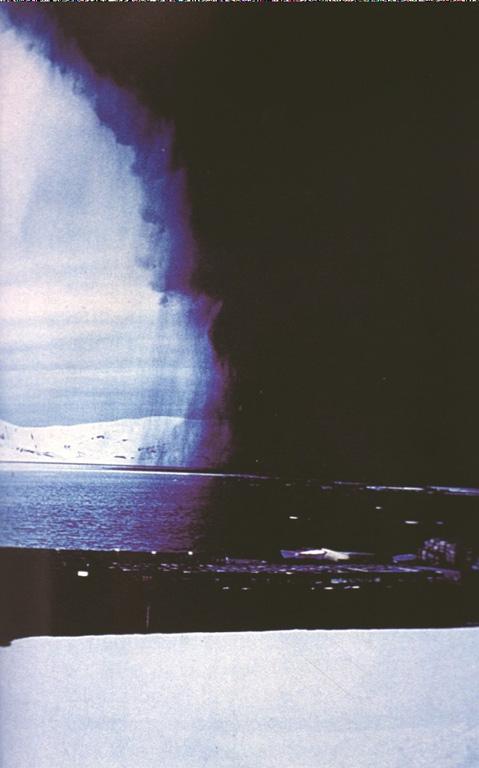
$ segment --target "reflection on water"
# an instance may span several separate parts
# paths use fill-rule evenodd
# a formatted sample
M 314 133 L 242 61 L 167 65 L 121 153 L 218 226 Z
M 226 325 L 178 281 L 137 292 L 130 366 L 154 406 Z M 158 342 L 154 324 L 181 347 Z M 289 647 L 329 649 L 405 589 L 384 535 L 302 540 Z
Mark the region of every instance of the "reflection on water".
M 3 464 L 0 474 L 1 496 L 1 546 L 81 549 L 114 549 L 174 551 L 196 550 L 250 557 L 270 557 L 282 549 L 325 546 L 337 549 L 371 551 L 388 556 L 393 553 L 414 551 L 429 537 L 478 539 L 479 492 L 465 489 L 409 489 L 343 484 L 321 485 L 319 481 L 185 473 L 141 472 L 95 468 L 37 467 Z

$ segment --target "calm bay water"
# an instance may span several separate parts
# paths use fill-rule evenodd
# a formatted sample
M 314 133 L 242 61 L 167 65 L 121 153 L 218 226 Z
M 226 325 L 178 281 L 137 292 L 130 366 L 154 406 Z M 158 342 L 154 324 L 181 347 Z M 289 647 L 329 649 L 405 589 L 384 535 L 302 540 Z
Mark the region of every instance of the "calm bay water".
M 316 481 L 286 481 L 274 478 L 133 471 L 122 470 L 3 464 L 0 469 L 1 499 L 0 546 L 81 549 L 111 549 L 175 551 L 193 550 L 247 557 L 274 557 L 281 548 L 329 546 L 333 548 L 400 553 L 413 550 L 430 536 L 477 538 L 479 513 L 479 492 L 451 492 L 411 489 L 396 489 L 346 485 L 325 486 Z

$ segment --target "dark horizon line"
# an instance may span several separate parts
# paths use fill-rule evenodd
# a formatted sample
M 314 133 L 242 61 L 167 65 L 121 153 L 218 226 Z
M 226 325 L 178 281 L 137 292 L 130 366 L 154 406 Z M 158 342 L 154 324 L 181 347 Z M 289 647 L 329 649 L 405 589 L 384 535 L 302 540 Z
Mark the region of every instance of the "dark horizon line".
M 302 481 L 309 481 L 320 483 L 326 489 L 352 488 L 359 490 L 380 492 L 389 491 L 430 494 L 443 493 L 450 495 L 473 496 L 479 495 L 479 487 L 458 485 L 438 485 L 429 483 L 424 485 L 413 484 L 409 485 L 362 481 L 334 480 L 317 477 L 282 474 L 259 474 L 251 472 L 236 472 L 219 467 L 215 468 L 208 468 L 169 466 L 124 465 L 100 463 L 74 462 L 45 462 L 39 461 L 1 460 L 0 465 L 15 465 L 20 464 L 25 468 L 48 467 L 79 468 L 114 471 L 148 472 L 162 474 L 191 474 L 216 477 L 249 478 L 259 480 L 275 480 L 287 482 Z

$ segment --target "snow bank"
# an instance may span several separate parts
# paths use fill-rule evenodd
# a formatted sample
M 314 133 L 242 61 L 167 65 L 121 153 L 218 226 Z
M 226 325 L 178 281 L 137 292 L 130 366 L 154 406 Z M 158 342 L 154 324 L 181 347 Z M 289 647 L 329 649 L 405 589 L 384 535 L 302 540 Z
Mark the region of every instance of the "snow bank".
M 4 768 L 126 767 L 145 768 L 361 768 L 476 768 L 479 764 L 479 688 L 477 681 L 479 654 L 479 628 L 437 630 L 297 631 L 263 633 L 37 638 L 21 640 L 0 651 L 1 693 L 1 763 Z
M 221 457 L 219 453 L 227 437 L 227 426 L 213 420 L 188 419 L 179 417 L 154 416 L 146 418 L 84 424 L 68 426 L 34 427 L 20 427 L 0 420 L 0 461 L 45 462 L 104 464 L 131 466 L 136 465 L 182 467 L 191 464 L 198 467 L 214 465 Z

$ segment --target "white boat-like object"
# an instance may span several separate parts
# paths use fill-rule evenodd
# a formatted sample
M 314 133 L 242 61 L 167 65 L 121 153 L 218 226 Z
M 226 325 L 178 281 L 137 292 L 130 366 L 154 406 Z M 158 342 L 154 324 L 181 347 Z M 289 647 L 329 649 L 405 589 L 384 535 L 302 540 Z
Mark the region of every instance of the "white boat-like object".
M 351 561 L 366 560 L 370 560 L 374 557 L 373 553 L 362 552 L 338 551 L 323 547 L 318 549 L 280 550 L 282 559 L 289 560 L 329 562 L 337 563 Z

